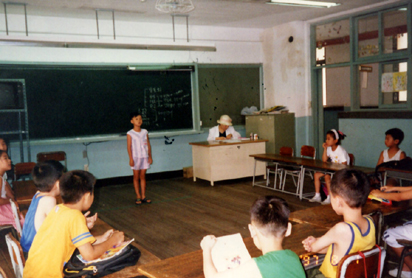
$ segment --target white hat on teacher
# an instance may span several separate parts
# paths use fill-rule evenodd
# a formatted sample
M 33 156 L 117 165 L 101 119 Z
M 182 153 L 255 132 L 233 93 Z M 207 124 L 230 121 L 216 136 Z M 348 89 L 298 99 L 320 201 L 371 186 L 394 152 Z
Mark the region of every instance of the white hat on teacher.
M 223 115 L 219 118 L 221 119 L 216 122 L 223 125 L 232 126 L 232 119 L 227 115 Z

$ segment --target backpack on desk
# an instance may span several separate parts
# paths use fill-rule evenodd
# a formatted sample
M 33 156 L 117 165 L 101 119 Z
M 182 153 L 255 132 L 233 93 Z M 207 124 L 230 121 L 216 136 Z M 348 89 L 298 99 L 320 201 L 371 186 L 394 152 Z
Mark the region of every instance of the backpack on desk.
M 141 255 L 141 253 L 139 249 L 132 245 L 129 245 L 123 249 L 121 253 L 107 260 L 99 262 L 94 263 L 86 264 L 80 261 L 76 256 L 80 254 L 77 248 L 68 262 L 64 265 L 63 273 L 65 278 L 71 278 L 85 276 L 86 278 L 91 277 L 101 277 L 112 273 L 120 270 L 128 266 L 135 265 L 139 259 Z

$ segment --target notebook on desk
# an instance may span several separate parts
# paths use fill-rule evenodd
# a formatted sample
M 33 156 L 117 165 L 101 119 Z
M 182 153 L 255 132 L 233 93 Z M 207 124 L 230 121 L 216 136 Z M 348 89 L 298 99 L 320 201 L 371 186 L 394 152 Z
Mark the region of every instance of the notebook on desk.
M 235 268 L 251 259 L 251 257 L 239 232 L 236 234 L 219 237 L 211 252 L 213 262 L 218 272 L 221 272 L 226 270 Z

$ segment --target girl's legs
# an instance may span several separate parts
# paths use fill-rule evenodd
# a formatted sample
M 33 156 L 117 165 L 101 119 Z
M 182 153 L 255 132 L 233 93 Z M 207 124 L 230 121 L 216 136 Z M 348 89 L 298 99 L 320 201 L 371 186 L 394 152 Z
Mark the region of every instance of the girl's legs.
M 314 175 L 314 179 L 315 191 L 316 193 L 320 193 L 320 189 L 321 185 L 320 178 L 326 175 L 320 172 L 315 172 Z
M 328 193 L 327 198 L 321 203 L 324 205 L 330 204 L 330 188 L 331 180 L 331 176 L 326 174 L 327 175 L 324 175 L 325 182 L 327 189 Z
M 145 203 L 151 203 L 151 200 L 146 199 L 145 190 L 146 192 L 146 178 L 145 176 L 147 169 L 143 169 L 141 170 L 140 171 L 140 185 L 142 200 Z
M 315 192 L 316 192 L 314 197 L 308 201 L 312 202 L 321 202 L 320 189 L 321 184 L 320 182 L 320 178 L 325 175 L 324 174 L 319 172 L 315 172 L 314 174 L 314 178 Z
M 136 199 L 138 200 L 142 198 L 141 197 L 139 190 L 139 183 L 140 171 L 142 170 L 133 170 L 133 183 L 136 195 Z

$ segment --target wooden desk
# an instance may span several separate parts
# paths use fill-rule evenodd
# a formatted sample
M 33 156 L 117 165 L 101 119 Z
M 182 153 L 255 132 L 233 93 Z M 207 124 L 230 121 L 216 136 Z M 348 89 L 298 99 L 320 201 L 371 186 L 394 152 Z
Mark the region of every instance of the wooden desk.
M 37 191 L 37 189 L 33 181 L 34 180 L 29 180 L 25 181 L 14 181 L 13 184 L 13 189 L 16 201 L 19 205 L 19 206 L 28 207 Z M 56 200 L 58 204 L 62 203 L 62 201 L 61 196 L 56 196 Z
M 146 276 L 154 278 L 204 278 L 203 271 L 203 257 L 202 250 L 197 250 L 197 251 L 170 258 L 156 262 L 143 265 L 139 267 L 139 271 Z M 305 254 L 306 252 L 303 247 L 302 240 L 311 235 L 318 237 L 327 232 L 327 229 L 320 227 L 313 226 L 309 224 L 295 224 L 292 228 L 292 232 L 291 236 L 285 239 L 283 245 L 285 249 L 290 249 L 299 255 Z M 244 239 L 245 244 L 252 258 L 257 257 L 262 255 L 261 251 L 257 249 L 253 242 L 253 239 L 249 237 Z
M 254 160 L 248 156 L 251 154 L 265 152 L 265 145 L 268 140 L 243 140 L 239 142 L 222 141 L 216 140 L 218 141 L 212 141 L 189 143 L 192 147 L 193 167 L 193 178 L 194 182 L 198 178 L 209 180 L 213 186 L 215 181 L 233 179 L 253 176 L 254 174 L 253 169 L 252 171 Z M 258 175 L 265 175 L 266 171 L 265 165 L 262 165 L 255 170 Z
M 336 213 L 329 204 L 324 206 L 319 206 L 293 212 L 290 215 L 289 220 L 299 223 L 309 224 L 320 227 L 324 228 L 329 229 L 339 222 L 343 221 L 342 216 L 336 214 Z M 377 203 L 368 200 L 363 208 L 362 213 L 366 215 L 371 213 L 379 209 L 381 210 L 383 215 L 386 216 L 405 210 L 411 207 L 411 202 L 408 201 L 404 202 L 395 203 L 391 206 L 387 206 Z
M 15 181 L 11 184 L 13 184 L 13 189 L 15 197 L 16 200 L 18 204 L 30 204 L 33 197 L 37 191 L 37 189 L 33 181 L 32 180 L 29 180 L 25 181 Z
M 297 157 L 292 157 L 284 156 L 277 154 L 267 154 L 263 153 L 261 154 L 253 154 L 249 156 L 255 158 L 255 168 L 257 161 L 272 162 L 279 164 L 285 165 L 289 165 L 299 167 L 301 172 L 300 176 L 303 177 L 305 176 L 305 170 L 310 170 L 322 172 L 332 174 L 337 171 L 344 169 L 353 169 L 362 171 L 366 173 L 374 173 L 374 168 L 347 165 L 329 162 L 323 162 L 322 160 Z M 299 182 L 299 198 L 302 199 L 303 197 L 303 183 L 304 179 L 302 178 Z M 255 185 L 255 183 L 252 184 Z
M 382 184 L 386 185 L 386 184 L 387 177 L 390 177 L 395 178 L 401 180 L 405 180 L 412 181 L 412 171 L 396 169 L 388 168 L 380 168 L 379 171 L 384 172 L 384 183 Z
M 141 256 L 139 260 L 135 266 L 130 266 L 123 269 L 119 271 L 106 276 L 105 277 L 111 278 L 130 277 L 134 277 L 141 274 L 138 269 L 141 266 L 145 264 L 156 262 L 160 261 L 160 259 L 138 244 L 139 243 L 134 242 L 131 244 L 138 248 L 141 252 Z M 91 233 L 95 236 L 101 235 L 108 230 L 113 228 L 105 222 L 98 218 L 96 222 L 94 227 L 91 229 Z

